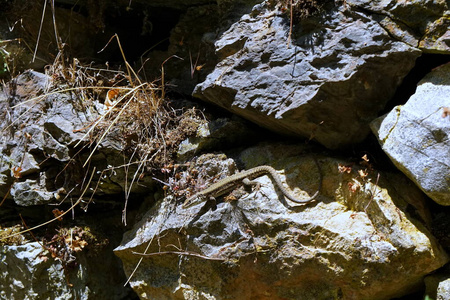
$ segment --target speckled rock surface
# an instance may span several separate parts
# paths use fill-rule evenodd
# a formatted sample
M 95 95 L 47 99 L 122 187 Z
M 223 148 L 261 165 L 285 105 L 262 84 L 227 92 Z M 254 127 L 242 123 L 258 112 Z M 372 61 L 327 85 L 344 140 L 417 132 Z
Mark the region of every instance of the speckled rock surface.
M 450 64 L 446 64 L 432 71 L 420 82 L 415 93 L 405 105 L 396 107 L 388 114 L 372 122 L 372 130 L 377 137 L 383 149 L 397 167 L 421 188 L 428 196 L 441 205 L 450 205 L 450 116 L 445 112 L 450 106 Z
M 115 252 L 122 260 L 127 274 L 133 273 L 130 284 L 142 299 L 196 299 L 203 297 L 210 299 L 234 298 L 239 299 L 263 298 L 278 299 L 319 299 L 332 298 L 355 299 L 389 299 L 407 294 L 421 285 L 423 276 L 447 263 L 448 257 L 422 223 L 405 211 L 416 208 L 417 215 L 427 219 L 422 195 L 402 176 L 382 172 L 378 184 L 374 173 L 364 177 L 364 169 L 333 158 L 319 157 L 318 160 L 324 173 L 323 186 L 319 198 L 314 202 L 296 207 L 284 199 L 267 176 L 259 177 L 260 189 L 250 193 L 242 192 L 235 203 L 219 202 L 216 207 L 210 203 L 184 209 L 171 197 L 160 202 L 143 217 L 130 232 L 126 233 L 122 242 Z M 267 145 L 246 150 L 240 156 L 247 168 L 264 163 L 271 157 L 279 157 L 282 150 L 284 158 L 273 161 L 273 167 L 284 172 L 282 177 L 298 196 L 304 198 L 313 193 L 318 185 L 318 171 L 311 156 L 297 156 L 301 149 L 297 147 Z M 152 256 L 142 257 L 135 253 L 147 253 Z M 222 163 L 231 163 L 224 159 Z
M 273 7 L 266 3 L 254 7 L 251 13 L 244 15 L 214 43 L 219 60 L 217 66 L 194 91 L 194 96 L 222 107 L 259 125 L 281 134 L 314 139 L 329 148 L 340 148 L 359 142 L 366 137 L 370 130 L 368 125 L 394 93 L 403 78 L 413 66 L 415 60 L 420 54 L 419 50 L 393 38 L 376 20 L 362 12 L 347 10 L 341 6 L 328 3 L 320 14 L 298 21 L 292 29 L 292 35 L 289 40 L 291 30 L 288 15 L 277 6 Z

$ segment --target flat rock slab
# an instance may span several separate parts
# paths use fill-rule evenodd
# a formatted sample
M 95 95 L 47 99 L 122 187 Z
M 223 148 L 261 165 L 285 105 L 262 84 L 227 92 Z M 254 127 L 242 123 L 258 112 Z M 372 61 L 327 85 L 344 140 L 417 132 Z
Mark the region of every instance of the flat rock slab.
M 450 205 L 450 80 L 450 64 L 446 64 L 434 70 L 422 79 L 417 88 L 416 92 L 405 105 L 395 107 L 390 113 L 375 120 L 371 125 L 373 132 L 377 137 L 383 149 L 397 167 L 421 188 L 428 196 L 441 205 Z

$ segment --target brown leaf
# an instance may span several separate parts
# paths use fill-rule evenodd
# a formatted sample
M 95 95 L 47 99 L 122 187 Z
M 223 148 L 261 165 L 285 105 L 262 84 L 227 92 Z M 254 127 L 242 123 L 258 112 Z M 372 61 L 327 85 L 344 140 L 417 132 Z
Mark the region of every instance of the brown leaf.
M 368 172 L 365 170 L 358 170 L 358 173 L 361 178 L 362 179 L 366 178 L 368 176 Z
M 21 178 L 23 176 L 19 173 L 22 171 L 22 167 L 18 166 L 20 167 L 13 167 L 12 169 L 13 177 L 17 179 Z
M 53 209 L 52 212 L 56 219 L 57 217 L 58 221 L 62 221 L 62 217 L 59 217 L 65 212 L 63 211 L 62 211 L 56 208 L 57 209 Z
M 351 173 L 352 169 L 352 167 L 351 166 L 347 166 L 341 165 L 339 163 L 338 167 L 338 171 L 341 173 Z

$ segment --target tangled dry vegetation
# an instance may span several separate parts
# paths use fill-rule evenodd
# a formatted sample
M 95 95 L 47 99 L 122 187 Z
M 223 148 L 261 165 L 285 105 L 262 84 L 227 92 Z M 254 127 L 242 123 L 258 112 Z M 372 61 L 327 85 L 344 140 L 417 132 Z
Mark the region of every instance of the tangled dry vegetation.
M 279 5 L 281 10 L 289 15 L 293 23 L 295 24 L 308 17 L 316 15 L 320 13 L 324 10 L 324 6 L 328 3 L 334 2 L 334 0 L 272 0 L 268 2 L 273 6 Z
M 76 206 L 84 203 L 85 211 L 95 194 L 102 178 L 101 174 L 116 168 L 123 168 L 127 174 L 134 169 L 134 173 L 126 177 L 127 182 L 123 184 L 127 188 L 124 201 L 123 218 L 125 224 L 127 202 L 133 186 L 143 178 L 149 176 L 161 178 L 168 175 L 164 172 L 174 164 L 179 144 L 188 136 L 196 132 L 197 128 L 204 117 L 196 108 L 174 108 L 165 91 L 164 73 L 154 82 L 146 82 L 133 70 L 123 54 L 125 69 L 84 65 L 75 58 L 67 59 L 62 50 L 53 64 L 46 68 L 46 73 L 50 79 L 50 84 L 44 94 L 27 100 L 28 103 L 43 101 L 49 94 L 70 94 L 75 109 L 81 112 L 97 110 L 98 103 L 103 104 L 104 110 L 98 117 L 81 128 L 73 129 L 84 134 L 84 138 L 74 146 L 74 155 L 62 172 L 74 172 L 70 165 L 75 160 L 83 159 L 82 168 L 77 170 L 84 174 L 83 184 L 76 190 L 65 190 L 61 205 L 66 198 L 67 202 L 72 191 L 77 199 L 73 205 L 65 211 L 57 209 L 53 210 L 55 218 L 37 226 L 23 230 L 13 227 L 0 230 L 0 241 L 7 244 L 20 244 L 24 242 L 23 233 L 31 231 L 55 221 L 60 220 Z M 93 157 L 102 143 L 111 137 L 120 143 L 123 156 L 128 161 L 121 166 L 108 166 L 108 170 L 97 170 L 90 165 Z M 60 230 L 47 244 L 47 248 L 67 240 L 67 234 Z M 86 241 L 83 237 L 76 241 L 76 251 L 82 251 Z M 65 264 L 72 262 L 73 256 L 61 255 L 56 256 Z M 80 153 L 88 151 L 87 159 L 81 157 Z M 119 38 L 115 37 L 120 45 Z M 27 117 L 21 114 L 21 118 Z
M 77 256 L 81 252 L 101 250 L 109 241 L 100 235 L 93 235 L 89 228 L 76 226 L 78 220 L 69 221 L 67 215 L 73 212 L 75 207 L 80 207 L 87 211 L 90 204 L 100 190 L 103 174 L 119 169 L 123 169 L 126 182 L 121 185 L 125 187 L 123 203 L 122 220 L 126 224 L 127 203 L 131 196 L 132 188 L 145 178 L 159 178 L 177 196 L 183 196 L 177 188 L 181 179 L 175 177 L 178 171 L 175 162 L 179 144 L 189 136 L 197 132 L 198 127 L 204 120 L 204 116 L 198 109 L 175 106 L 166 94 L 164 72 L 164 62 L 161 66 L 161 77 L 150 83 L 139 70 L 135 71 L 128 62 L 117 35 L 113 36 L 109 42 L 118 44 L 123 59 L 120 66 L 85 64 L 66 52 L 66 46 L 58 34 L 57 25 L 54 21 L 54 38 L 58 51 L 53 63 L 46 66 L 45 72 L 50 80 L 43 94 L 31 95 L 25 100 L 26 104 L 19 110 L 23 112 L 16 120 L 11 120 L 11 124 L 18 126 L 36 118 L 27 107 L 44 102 L 49 95 L 68 95 L 74 110 L 87 115 L 91 111 L 82 127 L 73 129 L 73 133 L 82 133 L 83 136 L 76 145 L 70 145 L 71 159 L 56 177 L 70 178 L 73 182 L 64 183 L 64 188 L 58 189 L 55 198 L 60 204 L 52 210 L 53 218 L 35 226 L 27 226 L 28 220 L 21 219 L 23 224 L 10 227 L 0 227 L 0 245 L 19 245 L 35 240 L 51 255 L 48 257 L 60 262 L 66 274 L 67 284 L 70 285 L 68 273 L 77 262 Z M 104 144 L 112 140 L 118 144 L 125 163 L 118 165 L 109 165 L 104 169 L 98 169 L 94 162 L 95 156 Z M 11 55 L 0 45 L 0 72 L 8 72 L 13 78 L 16 74 L 15 70 L 15 55 Z M 11 169 L 15 181 L 25 180 L 21 175 L 21 165 Z M 32 55 L 34 49 L 38 49 L 39 39 L 35 47 L 27 47 Z M 9 191 L 0 202 L 0 208 L 8 197 Z M 186 181 L 185 188 L 189 191 L 190 182 Z M 13 106 L 20 107 L 22 103 L 15 103 Z M 24 137 L 25 143 L 32 137 Z M 45 6 L 41 15 L 45 16 Z M 56 10 L 52 7 L 53 15 Z

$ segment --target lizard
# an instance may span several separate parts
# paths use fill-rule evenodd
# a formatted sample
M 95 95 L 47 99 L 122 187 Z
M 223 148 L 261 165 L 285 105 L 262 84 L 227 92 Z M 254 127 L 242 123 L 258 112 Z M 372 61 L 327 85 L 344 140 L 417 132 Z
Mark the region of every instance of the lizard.
M 268 165 L 264 165 L 240 172 L 225 178 L 215 183 L 203 190 L 186 199 L 181 208 L 188 208 L 196 205 L 209 199 L 218 197 L 226 193 L 242 183 L 246 185 L 258 185 L 259 183 L 251 180 L 269 173 L 274 180 L 274 181 L 285 197 L 286 197 L 293 202 L 298 203 L 306 203 L 315 199 L 318 195 L 320 191 L 322 183 L 322 176 L 318 162 L 315 160 L 317 166 L 319 170 L 320 178 L 319 187 L 316 193 L 308 199 L 297 199 L 292 193 L 292 191 L 284 187 L 278 174 L 274 168 Z

